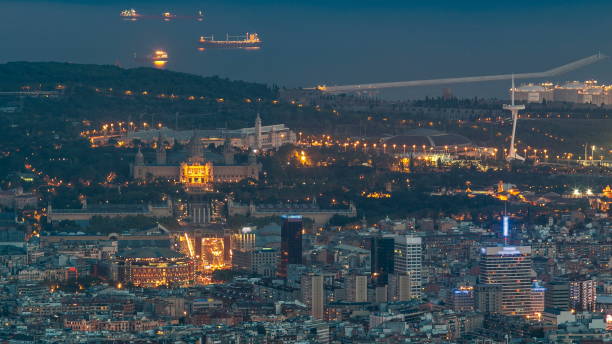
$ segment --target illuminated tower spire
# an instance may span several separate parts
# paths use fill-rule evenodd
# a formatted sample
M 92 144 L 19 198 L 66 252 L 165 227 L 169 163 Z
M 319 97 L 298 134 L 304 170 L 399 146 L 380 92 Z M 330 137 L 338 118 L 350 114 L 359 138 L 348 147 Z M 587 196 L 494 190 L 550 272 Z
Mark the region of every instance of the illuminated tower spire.
M 515 91 L 514 74 L 512 77 L 511 101 L 511 105 L 504 105 L 503 109 L 511 111 L 513 124 L 512 129 L 512 133 L 510 147 L 506 159 L 507 161 L 518 160 L 524 161 L 526 159 L 517 154 L 515 146 L 516 127 L 518 118 L 518 111 L 525 109 L 525 105 L 515 105 Z
M 502 227 L 504 240 L 504 244 L 506 245 L 508 244 L 509 236 L 510 232 L 509 234 L 510 227 L 509 229 L 509 217 L 506 212 L 504 214 L 502 217 Z

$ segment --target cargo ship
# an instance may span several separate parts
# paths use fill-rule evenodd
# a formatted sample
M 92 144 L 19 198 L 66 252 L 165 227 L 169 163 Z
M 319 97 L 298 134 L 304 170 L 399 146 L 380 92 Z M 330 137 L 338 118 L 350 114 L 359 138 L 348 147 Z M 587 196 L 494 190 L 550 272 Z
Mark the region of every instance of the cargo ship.
M 141 16 L 135 9 L 131 8 L 132 9 L 127 9 L 120 12 L 120 16 L 125 19 L 128 20 L 135 20 Z
M 243 35 L 234 36 L 226 35 L 226 40 L 215 40 L 213 36 L 200 36 L 199 43 L 206 47 L 233 48 L 259 48 L 262 42 L 257 33 L 247 33 Z

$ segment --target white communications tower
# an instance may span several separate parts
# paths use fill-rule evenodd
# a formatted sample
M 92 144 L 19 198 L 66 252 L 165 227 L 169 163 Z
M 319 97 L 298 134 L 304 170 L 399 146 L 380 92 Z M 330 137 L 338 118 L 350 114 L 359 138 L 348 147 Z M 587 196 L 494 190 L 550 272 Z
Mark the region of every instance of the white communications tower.
M 515 105 L 515 90 L 514 75 L 512 78 L 511 101 L 511 105 L 503 105 L 503 109 L 511 111 L 513 124 L 512 129 L 512 133 L 510 147 L 506 159 L 507 161 L 518 160 L 524 161 L 525 158 L 517 154 L 515 146 L 515 140 L 516 128 L 518 117 L 518 111 L 525 109 L 525 105 Z

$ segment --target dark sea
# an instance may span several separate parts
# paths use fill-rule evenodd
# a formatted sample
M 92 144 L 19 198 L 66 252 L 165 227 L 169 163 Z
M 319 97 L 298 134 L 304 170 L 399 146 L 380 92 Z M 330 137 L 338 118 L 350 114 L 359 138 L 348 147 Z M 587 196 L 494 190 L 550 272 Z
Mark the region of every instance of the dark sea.
M 309 87 L 319 84 L 332 85 L 538 71 L 547 69 L 599 52 L 612 54 L 612 1 L 409 1 L 319 1 L 156 1 L 76 0 L 56 1 L 0 0 L 0 62 L 17 61 L 65 61 L 79 63 L 116 64 L 127 68 L 152 65 L 145 58 L 156 49 L 166 50 L 170 56 L 166 69 L 208 76 L 212 75 L 289 87 Z M 218 37 L 245 32 L 257 32 L 264 42 L 261 50 L 214 50 L 198 51 L 198 37 L 213 34 Z M 451 85 L 452 93 L 462 97 L 505 97 L 509 85 L 503 81 L 483 84 Z M 595 79 L 612 84 L 612 59 L 551 80 Z M 440 95 L 444 86 L 419 88 L 406 88 L 382 92 L 379 96 L 400 99 Z M 133 22 L 121 20 L 120 10 L 133 8 L 146 17 Z M 166 23 L 158 17 L 165 11 L 175 13 L 178 17 Z M 198 10 L 204 11 L 204 20 L 198 23 L 194 16 Z

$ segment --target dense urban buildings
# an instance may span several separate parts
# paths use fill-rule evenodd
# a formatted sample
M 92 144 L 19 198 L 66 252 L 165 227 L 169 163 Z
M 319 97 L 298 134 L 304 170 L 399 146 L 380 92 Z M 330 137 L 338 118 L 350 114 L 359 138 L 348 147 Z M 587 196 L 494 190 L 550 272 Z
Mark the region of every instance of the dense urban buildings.
M 188 9 L 190 2 L 154 14 L 155 5 L 116 10 L 123 34 L 118 36 L 111 20 L 95 20 L 109 11 L 90 12 L 99 5 L 75 6 L 75 0 L 46 12 L 42 1 L 30 10 L 27 0 L 0 6 L 8 35 L 2 37 L 7 56 L 37 53 L 36 60 L 46 60 L 50 49 L 22 49 L 33 33 L 61 45 L 54 33 L 67 42 L 65 26 L 88 19 L 93 25 L 79 25 L 71 30 L 106 30 L 76 47 L 96 44 L 94 63 L 22 62 L 0 63 L 0 344 L 46 343 L 357 344 L 421 343 L 426 344 L 612 344 L 612 121 L 609 112 L 612 100 L 607 82 L 540 82 L 575 77 L 577 68 L 608 61 L 602 52 L 562 65 L 563 54 L 550 54 L 546 46 L 563 39 L 563 46 L 576 46 L 571 37 L 581 37 L 582 48 L 594 40 L 592 23 L 603 23 L 612 5 L 523 5 L 526 17 L 568 14 L 553 38 L 527 20 L 504 31 L 521 38 L 527 31 L 541 46 L 525 50 L 537 57 L 538 48 L 547 50 L 542 62 L 562 66 L 542 72 L 487 75 L 483 69 L 471 76 L 469 63 L 480 68 L 487 57 L 476 50 L 496 51 L 495 28 L 505 25 L 498 3 L 464 11 L 471 26 L 485 15 L 495 19 L 496 25 L 486 25 L 489 40 L 446 15 L 451 2 L 432 11 L 423 6 L 351 3 L 350 16 L 321 16 L 322 5 L 295 1 L 291 21 L 278 21 L 278 29 L 311 13 L 318 26 L 285 35 L 262 31 L 218 38 L 200 31 L 190 45 L 186 39 L 192 27 L 223 21 L 225 15 L 253 15 L 249 27 L 267 22 L 261 16 L 283 17 L 274 1 L 236 11 L 223 2 L 210 9 Z M 289 79 L 313 68 L 341 84 L 343 78 L 329 68 L 366 66 L 350 76 L 354 81 L 393 66 L 388 51 L 408 49 L 414 62 L 424 50 L 418 41 L 434 32 L 439 49 L 463 44 L 472 54 L 441 54 L 427 63 L 407 63 L 400 68 L 421 68 L 424 80 L 347 85 L 305 85 L 295 88 L 275 84 L 273 74 L 282 71 Z M 429 11 L 449 21 L 428 21 L 408 45 L 399 44 L 398 36 L 342 35 L 347 18 L 359 18 L 377 30 L 418 27 Z M 141 32 L 155 32 L 168 27 L 160 42 L 173 37 L 177 43 L 148 53 L 137 50 L 155 39 Z M 491 63 L 526 69 L 533 59 L 504 54 L 506 61 L 489 59 Z M 357 42 L 364 59 L 336 59 L 340 47 Z M 247 75 L 254 81 L 263 72 L 268 84 L 227 79 L 224 75 Z M 333 39 L 319 38 L 328 18 L 335 18 Z M 423 97 L 386 88 L 440 86 L 413 90 Z M 318 49 L 323 51 L 326 69 L 309 53 Z M 204 76 L 184 73 L 195 60 Z M 491 82 L 483 88 L 470 88 L 469 82 Z M 15 19 L 29 30 L 11 30 Z M 327 15 L 342 7 L 325 4 Z M 453 35 L 437 34 L 451 24 Z M 606 71 L 586 70 L 606 79 Z M 38 21 L 50 22 L 54 23 L 41 30 Z M 458 76 L 436 80 L 435 74 Z M 114 33 L 113 45 L 103 40 Z M 294 46 L 282 43 L 291 35 Z M 370 49 L 379 43 L 390 49 Z M 372 63 L 385 59 L 390 65 Z

